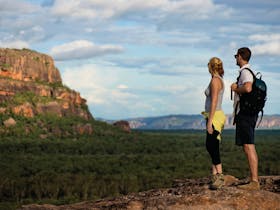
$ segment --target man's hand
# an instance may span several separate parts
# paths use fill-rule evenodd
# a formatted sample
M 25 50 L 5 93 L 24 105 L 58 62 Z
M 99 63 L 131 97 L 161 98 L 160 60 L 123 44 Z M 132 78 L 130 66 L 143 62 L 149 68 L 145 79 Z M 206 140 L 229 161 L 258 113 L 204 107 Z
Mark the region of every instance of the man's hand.
M 238 87 L 239 86 L 235 83 L 234 82 L 231 86 L 231 90 L 239 94 L 248 93 L 252 91 L 252 82 L 245 82 L 242 86 Z
M 236 92 L 236 90 L 238 87 L 239 86 L 235 83 L 232 83 L 231 88 L 232 91 Z

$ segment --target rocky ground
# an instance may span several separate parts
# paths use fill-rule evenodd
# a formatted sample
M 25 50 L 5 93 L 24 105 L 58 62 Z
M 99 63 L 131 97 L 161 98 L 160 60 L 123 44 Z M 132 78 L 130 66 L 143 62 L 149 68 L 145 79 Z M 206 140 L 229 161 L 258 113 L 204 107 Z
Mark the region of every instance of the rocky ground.
M 261 189 L 260 191 L 253 191 L 239 190 L 236 186 L 247 181 L 245 180 L 238 180 L 231 176 L 226 176 L 226 186 L 221 189 L 214 191 L 208 189 L 209 178 L 179 180 L 175 180 L 172 188 L 160 189 L 126 195 L 121 197 L 96 201 L 88 201 L 75 204 L 58 206 L 48 205 L 37 205 L 35 204 L 23 206 L 19 210 L 145 210 L 199 210 L 203 209 L 212 210 L 227 210 L 240 209 L 244 210 L 261 209 L 276 209 L 280 209 L 280 176 L 266 176 L 260 177 Z

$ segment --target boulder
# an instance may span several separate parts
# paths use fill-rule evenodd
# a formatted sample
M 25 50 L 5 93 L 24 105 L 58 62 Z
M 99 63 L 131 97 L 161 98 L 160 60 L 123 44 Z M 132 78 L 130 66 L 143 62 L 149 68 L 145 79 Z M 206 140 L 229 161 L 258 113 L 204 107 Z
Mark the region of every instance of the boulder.
M 34 112 L 34 107 L 29 103 L 27 102 L 21 105 L 17 106 L 16 106 L 12 108 L 12 112 L 17 115 L 21 115 L 25 117 L 31 118 L 34 117 L 35 113 Z
M 75 129 L 78 133 L 78 134 L 82 135 L 86 134 L 89 135 L 93 134 L 93 129 L 91 124 L 87 123 L 88 124 L 79 124 L 75 126 L 74 127 L 74 131 Z
M 0 114 L 2 114 L 6 112 L 7 108 L 1 107 L 0 108 Z
M 5 127 L 11 127 L 16 125 L 16 121 L 11 117 L 10 118 L 4 121 L 3 123 Z
M 113 125 L 118 127 L 124 131 L 128 133 L 132 132 L 131 131 L 131 129 L 128 121 L 122 120 L 120 121 L 116 121 L 118 122 L 113 123 Z

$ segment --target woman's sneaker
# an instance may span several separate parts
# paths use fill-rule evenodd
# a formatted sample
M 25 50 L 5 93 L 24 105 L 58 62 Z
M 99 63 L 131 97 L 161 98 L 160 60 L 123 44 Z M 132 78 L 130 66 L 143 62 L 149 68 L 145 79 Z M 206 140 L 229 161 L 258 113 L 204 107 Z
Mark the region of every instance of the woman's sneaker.
M 216 190 L 221 188 L 224 184 L 224 175 L 222 174 L 215 174 L 217 175 L 213 175 L 211 178 L 211 180 L 210 189 L 212 190 Z

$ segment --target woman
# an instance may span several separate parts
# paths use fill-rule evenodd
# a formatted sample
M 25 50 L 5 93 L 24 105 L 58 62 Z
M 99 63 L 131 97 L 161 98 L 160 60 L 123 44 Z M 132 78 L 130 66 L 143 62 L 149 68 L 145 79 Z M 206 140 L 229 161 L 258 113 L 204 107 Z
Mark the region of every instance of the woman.
M 222 110 L 222 101 L 224 90 L 224 86 L 223 77 L 224 73 L 222 61 L 218 57 L 214 57 L 209 60 L 208 66 L 209 72 L 211 75 L 211 79 L 210 83 L 208 87 L 205 91 L 206 98 L 205 105 L 205 110 L 203 113 L 206 119 L 206 129 L 207 133 L 206 140 L 206 147 L 211 157 L 212 161 L 212 175 L 211 180 L 210 189 L 216 189 L 221 188 L 224 184 L 224 180 L 221 161 L 220 156 L 219 145 L 221 138 L 221 133 L 224 126 L 225 120 L 226 118 L 224 113 Z

